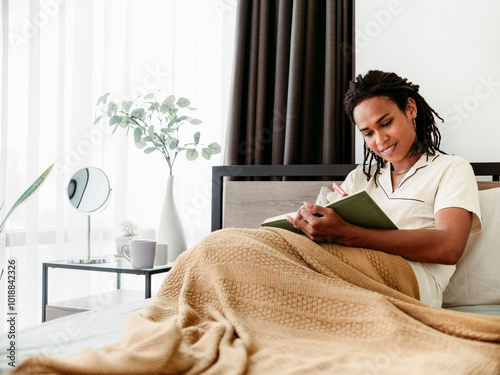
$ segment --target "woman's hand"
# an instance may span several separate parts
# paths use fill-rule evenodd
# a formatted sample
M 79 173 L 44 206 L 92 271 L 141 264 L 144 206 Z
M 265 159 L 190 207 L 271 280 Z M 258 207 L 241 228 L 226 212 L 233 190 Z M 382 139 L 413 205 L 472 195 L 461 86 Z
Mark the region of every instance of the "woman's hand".
M 338 235 L 347 224 L 333 209 L 311 204 L 304 201 L 304 205 L 298 210 L 295 220 L 287 215 L 287 220 L 296 228 L 301 230 L 307 237 L 316 242 L 325 242 L 329 243 L 338 242 L 339 237 Z

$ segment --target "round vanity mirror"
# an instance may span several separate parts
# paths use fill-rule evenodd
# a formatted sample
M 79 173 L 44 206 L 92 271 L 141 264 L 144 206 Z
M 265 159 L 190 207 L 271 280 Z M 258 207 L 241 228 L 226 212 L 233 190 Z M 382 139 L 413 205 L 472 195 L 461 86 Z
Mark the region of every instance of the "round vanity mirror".
M 91 243 L 90 235 L 91 231 L 90 215 L 99 212 L 105 208 L 109 202 L 111 191 L 110 184 L 107 175 L 100 169 L 96 167 L 87 167 L 79 170 L 73 175 L 68 184 L 67 193 L 70 204 L 80 213 L 88 215 L 88 227 L 87 231 L 88 243 L 88 253 L 86 257 L 82 257 L 70 259 L 69 262 L 74 263 L 104 263 L 108 261 L 107 258 L 97 257 L 91 257 L 90 245 Z
M 96 167 L 87 167 L 79 170 L 73 175 L 68 185 L 67 191 L 69 200 L 73 207 L 82 213 L 87 214 L 95 213 L 105 208 L 109 200 L 111 191 L 108 178 L 102 170 Z

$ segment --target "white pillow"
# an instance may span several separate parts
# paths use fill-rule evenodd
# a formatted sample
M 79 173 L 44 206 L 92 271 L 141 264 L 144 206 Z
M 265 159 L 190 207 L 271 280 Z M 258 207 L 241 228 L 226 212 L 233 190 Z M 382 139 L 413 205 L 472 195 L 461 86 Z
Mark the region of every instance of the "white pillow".
M 473 305 L 485 305 L 500 304 L 500 196 L 500 188 L 479 191 L 480 206 L 482 221 L 482 232 L 470 236 L 464 253 L 457 265 L 456 270 L 443 294 L 443 307 L 449 307 Z

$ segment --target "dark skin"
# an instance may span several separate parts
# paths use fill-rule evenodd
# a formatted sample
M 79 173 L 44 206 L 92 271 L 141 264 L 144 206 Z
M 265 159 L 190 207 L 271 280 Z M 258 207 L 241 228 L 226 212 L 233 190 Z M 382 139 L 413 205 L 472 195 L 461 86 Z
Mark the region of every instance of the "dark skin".
M 438 211 L 435 218 L 435 228 L 429 229 L 399 230 L 383 230 L 362 228 L 345 222 L 334 210 L 305 202 L 294 219 L 287 217 L 288 221 L 303 232 L 312 240 L 317 242 L 338 243 L 350 246 L 374 249 L 401 256 L 409 260 L 429 263 L 448 264 L 456 264 L 462 255 L 466 245 L 472 223 L 472 213 L 464 209 L 456 207 L 445 208 Z M 354 110 L 354 118 L 358 129 L 363 136 L 368 147 L 391 164 L 396 172 L 405 171 L 415 164 L 420 156 L 411 156 L 411 147 L 416 137 L 413 119 L 416 114 L 416 104 L 410 97 L 406 110 L 402 112 L 396 104 L 386 97 L 374 97 L 361 102 Z M 392 175 L 393 192 L 397 189 L 405 174 Z M 318 217 L 314 213 L 322 215 Z

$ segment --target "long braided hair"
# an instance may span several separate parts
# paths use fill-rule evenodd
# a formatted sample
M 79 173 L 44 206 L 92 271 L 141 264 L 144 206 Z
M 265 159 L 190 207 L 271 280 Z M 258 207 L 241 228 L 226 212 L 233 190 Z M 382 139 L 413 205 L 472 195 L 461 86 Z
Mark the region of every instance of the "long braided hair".
M 370 70 L 365 76 L 358 75 L 355 80 L 351 81 L 344 99 L 344 108 L 352 124 L 355 125 L 353 114 L 355 107 L 365 100 L 374 97 L 382 96 L 388 98 L 394 102 L 401 111 L 405 112 L 408 102 L 408 98 L 412 98 L 416 103 L 417 108 L 416 127 L 417 136 L 412 148 L 411 156 L 425 154 L 430 155 L 434 155 L 436 151 L 443 152 L 439 149 L 441 140 L 441 136 L 436 124 L 434 116 L 444 121 L 428 104 L 425 100 L 418 92 L 419 86 L 408 81 L 408 79 L 399 77 L 397 74 L 375 70 Z M 386 162 L 385 160 L 370 150 L 368 146 L 364 142 L 364 154 L 363 171 L 369 180 L 372 175 L 372 166 L 376 164 L 376 169 L 375 174 L 380 173 L 380 169 L 384 167 Z

